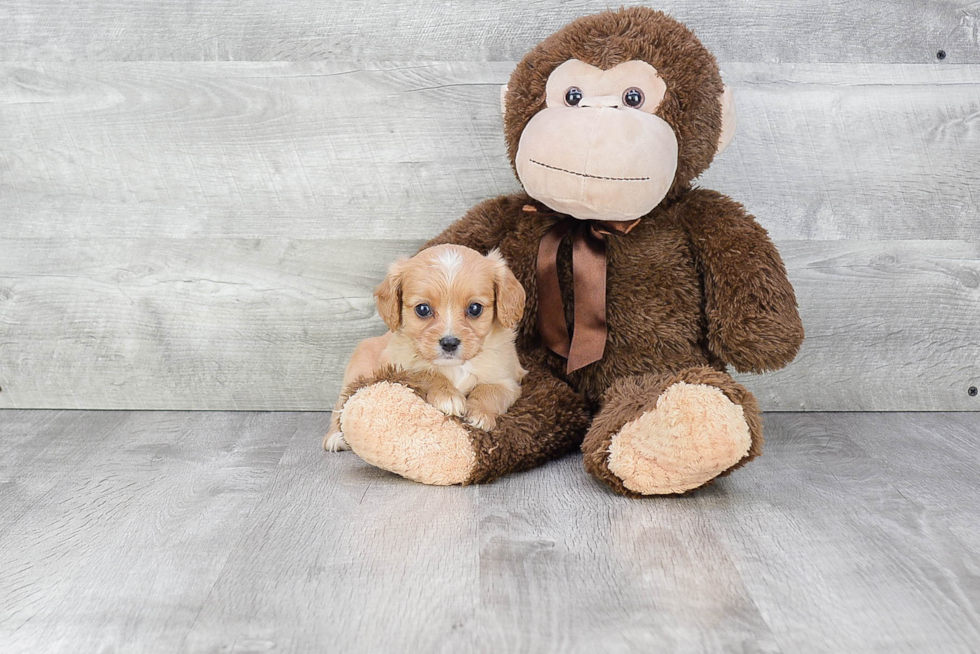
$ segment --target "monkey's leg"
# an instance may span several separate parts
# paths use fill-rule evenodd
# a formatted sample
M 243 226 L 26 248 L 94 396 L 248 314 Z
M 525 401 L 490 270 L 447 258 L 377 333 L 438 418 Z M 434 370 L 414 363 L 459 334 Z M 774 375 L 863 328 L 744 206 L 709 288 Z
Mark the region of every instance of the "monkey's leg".
M 590 417 L 584 401 L 567 385 L 542 368 L 525 362 L 530 373 L 523 379 L 521 397 L 497 421 L 496 428 L 488 432 L 467 425 L 460 419 L 446 415 L 425 402 L 416 381 L 405 372 L 385 371 L 352 391 L 343 409 L 341 422 L 345 438 L 353 451 L 368 463 L 421 483 L 440 485 L 481 483 L 491 481 L 511 472 L 532 468 L 575 450 L 588 429 Z
M 649 374 L 617 380 L 605 393 L 603 403 L 582 446 L 587 471 L 619 493 L 633 497 L 683 493 L 700 487 L 746 463 L 760 454 L 763 442 L 760 412 L 754 396 L 725 373 L 705 366 L 670 374 Z

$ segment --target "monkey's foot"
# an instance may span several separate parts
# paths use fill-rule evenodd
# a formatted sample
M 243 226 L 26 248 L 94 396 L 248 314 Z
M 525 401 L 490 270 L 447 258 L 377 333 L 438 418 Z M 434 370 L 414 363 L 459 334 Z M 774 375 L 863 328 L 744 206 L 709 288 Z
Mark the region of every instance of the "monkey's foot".
M 658 399 L 656 407 L 624 425 L 612 438 L 609 446 L 608 467 L 622 482 L 627 489 L 642 495 L 682 493 L 703 485 L 734 466 L 748 454 L 751 443 L 750 431 L 741 406 L 733 403 L 720 389 L 710 385 L 679 382 L 668 387 Z
M 596 416 L 582 446 L 586 470 L 617 492 L 634 497 L 682 493 L 698 488 L 739 467 L 760 454 L 763 443 L 761 417 L 755 398 L 726 373 L 707 367 L 694 367 L 670 374 L 649 374 L 619 379 L 605 393 L 602 408 Z
M 458 419 L 451 418 L 425 401 L 417 392 L 403 384 L 387 381 L 378 381 L 356 391 L 345 403 L 341 417 L 341 424 L 345 440 L 353 451 L 367 463 L 421 483 L 436 485 L 461 484 L 471 479 L 476 462 L 476 456 L 470 434 Z

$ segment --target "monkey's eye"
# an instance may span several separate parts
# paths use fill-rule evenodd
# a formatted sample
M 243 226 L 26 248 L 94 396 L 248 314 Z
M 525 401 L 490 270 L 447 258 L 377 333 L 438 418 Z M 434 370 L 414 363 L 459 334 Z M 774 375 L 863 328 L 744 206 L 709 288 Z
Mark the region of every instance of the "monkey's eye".
M 568 106 L 577 106 L 583 97 L 582 91 L 578 88 L 573 86 L 568 89 L 565 94 L 565 104 Z
M 644 103 L 644 97 L 643 92 L 639 89 L 634 87 L 628 89 L 624 92 L 623 99 L 625 105 L 634 108 L 639 108 Z
M 467 308 L 466 312 L 468 316 L 473 317 L 478 317 L 482 314 L 484 307 L 480 304 L 476 302 L 472 302 Z
M 432 315 L 432 311 L 431 306 L 425 303 L 420 304 L 416 305 L 415 310 L 416 315 L 421 318 L 427 318 Z

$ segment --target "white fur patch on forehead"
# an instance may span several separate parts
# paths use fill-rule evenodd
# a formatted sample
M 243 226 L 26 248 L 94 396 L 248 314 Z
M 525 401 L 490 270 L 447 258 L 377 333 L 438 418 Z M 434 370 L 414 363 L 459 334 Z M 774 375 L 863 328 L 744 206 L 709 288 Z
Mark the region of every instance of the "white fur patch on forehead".
M 462 253 L 455 249 L 451 249 L 448 248 L 436 254 L 435 263 L 443 269 L 449 283 L 452 283 L 462 268 L 463 262 Z

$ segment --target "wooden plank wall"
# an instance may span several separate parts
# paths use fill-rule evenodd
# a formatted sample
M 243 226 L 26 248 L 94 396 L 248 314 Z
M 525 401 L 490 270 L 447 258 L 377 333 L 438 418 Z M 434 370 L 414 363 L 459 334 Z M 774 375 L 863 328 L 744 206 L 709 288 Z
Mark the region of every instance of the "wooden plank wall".
M 487 3 L 227 0 L 170 5 L 128 1 L 11 0 L 0 4 L 0 408 L 60 408 L 314 410 L 330 408 L 345 360 L 355 340 L 382 330 L 369 295 L 389 260 L 416 247 L 482 198 L 517 190 L 502 140 L 497 89 L 525 50 L 573 17 L 603 9 L 605 2 L 549 0 Z M 739 131 L 732 146 L 701 180 L 745 203 L 779 243 L 798 292 L 808 337 L 800 358 L 783 372 L 742 378 L 769 410 L 980 410 L 968 389 L 980 383 L 980 3 L 965 2 L 769 0 L 704 2 L 675 0 L 658 5 L 689 24 L 718 56 L 739 108 Z

